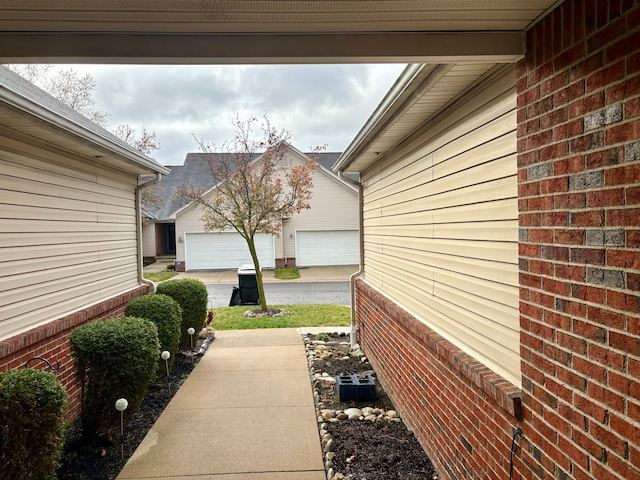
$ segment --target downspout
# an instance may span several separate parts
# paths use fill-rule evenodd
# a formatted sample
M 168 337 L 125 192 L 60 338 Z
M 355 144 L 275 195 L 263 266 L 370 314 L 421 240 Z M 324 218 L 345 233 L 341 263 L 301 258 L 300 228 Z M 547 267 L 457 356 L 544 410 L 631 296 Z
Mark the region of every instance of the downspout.
M 353 348 L 358 342 L 358 327 L 356 323 L 356 299 L 355 284 L 356 278 L 363 274 L 364 268 L 364 235 L 363 228 L 364 224 L 363 217 L 363 188 L 361 182 L 350 179 L 344 176 L 341 170 L 338 173 L 340 179 L 356 187 L 358 191 L 358 205 L 359 227 L 359 269 L 350 276 L 350 300 L 351 304 L 350 321 L 350 343 Z
M 156 285 L 154 282 L 144 279 L 143 272 L 143 250 L 142 227 L 142 212 L 141 189 L 146 186 L 152 185 L 160 181 L 162 174 L 157 172 L 154 179 L 148 182 L 143 183 L 139 183 L 142 176 L 138 176 L 138 184 L 135 191 L 136 226 L 137 242 L 137 251 L 138 263 L 137 267 L 138 275 L 138 282 L 149 286 L 151 294 L 156 292 Z

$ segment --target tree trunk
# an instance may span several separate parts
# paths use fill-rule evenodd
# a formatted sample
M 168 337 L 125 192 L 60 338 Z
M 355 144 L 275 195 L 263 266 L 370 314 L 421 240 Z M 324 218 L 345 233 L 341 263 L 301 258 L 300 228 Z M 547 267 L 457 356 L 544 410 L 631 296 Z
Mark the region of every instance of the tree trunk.
M 261 310 L 265 311 L 267 308 L 266 296 L 265 296 L 263 284 L 261 271 L 259 261 L 255 247 L 254 238 L 247 238 L 247 243 L 253 260 L 256 277 L 258 291 L 259 295 Z

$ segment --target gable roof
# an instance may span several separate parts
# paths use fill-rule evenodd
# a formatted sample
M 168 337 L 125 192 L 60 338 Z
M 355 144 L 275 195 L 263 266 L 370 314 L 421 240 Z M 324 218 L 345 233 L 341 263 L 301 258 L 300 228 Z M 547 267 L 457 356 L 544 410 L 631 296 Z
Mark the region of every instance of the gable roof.
M 3 127 L 19 132 L 28 134 L 39 141 L 45 140 L 49 145 L 93 160 L 135 173 L 166 173 L 170 171 L 116 136 L 42 90 L 6 67 L 0 66 L 0 107 L 9 114 L 3 118 Z
M 186 155 L 183 165 L 169 166 L 170 174 L 163 177 L 157 184 L 159 188 L 155 188 L 155 193 L 161 200 L 161 206 L 152 212 L 145 211 L 146 217 L 158 221 L 173 221 L 177 211 L 186 206 L 180 200 L 175 198 L 175 192 L 181 187 L 187 185 L 197 188 L 210 189 L 213 181 L 209 165 L 208 158 L 220 162 L 231 157 L 231 153 L 192 153 Z M 315 155 L 318 162 L 325 173 L 330 175 L 340 182 L 345 183 L 330 168 L 340 156 L 341 152 L 321 152 Z M 292 147 L 293 151 L 303 155 L 311 155 L 308 153 L 303 153 Z M 261 154 L 255 154 L 255 159 L 259 158 Z

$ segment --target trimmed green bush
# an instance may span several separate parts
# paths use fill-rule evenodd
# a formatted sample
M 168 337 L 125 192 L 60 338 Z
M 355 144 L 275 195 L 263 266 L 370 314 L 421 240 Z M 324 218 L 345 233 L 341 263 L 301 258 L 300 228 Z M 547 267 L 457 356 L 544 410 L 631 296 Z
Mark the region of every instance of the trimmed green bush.
M 182 315 L 180 347 L 184 349 L 190 348 L 190 338 L 186 331 L 190 328 L 194 328 L 197 334 L 203 328 L 205 323 L 207 312 L 208 292 L 205 284 L 197 279 L 185 279 L 170 280 L 159 284 L 157 288 L 157 293 L 167 295 L 171 297 L 178 302 L 182 309 Z
M 149 384 L 155 377 L 157 365 L 160 353 L 157 326 L 149 320 L 133 317 L 123 317 L 88 323 L 74 330 L 69 336 L 72 352 L 76 362 L 76 372 L 82 386 L 82 405 L 81 420 L 83 436 L 92 440 L 113 440 L 120 430 L 119 414 L 115 409 L 115 401 L 120 398 L 128 399 L 129 407 L 124 414 L 125 422 L 129 422 L 144 398 Z
M 56 479 L 55 471 L 62 453 L 64 445 L 65 412 L 68 399 L 68 394 L 53 373 L 28 368 L 20 370 L 11 370 L 0 373 L 0 479 L 20 479 L 29 480 Z
M 149 320 L 156 324 L 158 331 L 158 336 L 161 351 L 166 350 L 170 352 L 169 367 L 171 369 L 175 356 L 178 351 L 181 333 L 182 310 L 178 303 L 169 296 L 161 294 L 152 294 L 134 298 L 129 302 L 125 310 L 125 315 L 135 317 L 144 318 Z M 166 366 L 164 361 L 160 361 L 158 365 L 156 379 L 161 380 L 166 377 Z

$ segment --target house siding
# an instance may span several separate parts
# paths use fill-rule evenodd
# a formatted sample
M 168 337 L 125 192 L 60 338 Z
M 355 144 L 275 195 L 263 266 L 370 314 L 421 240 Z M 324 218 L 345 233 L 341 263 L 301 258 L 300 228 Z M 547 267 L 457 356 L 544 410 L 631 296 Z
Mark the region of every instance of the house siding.
M 525 479 L 534 471 L 539 478 L 583 479 L 640 479 L 640 231 L 640 9 L 637 1 L 609 2 L 567 1 L 527 33 L 527 56 L 518 66 L 518 145 L 520 228 L 520 310 L 524 416 L 522 450 L 515 467 Z
M 80 413 L 81 397 L 80 386 L 75 375 L 75 363 L 72 356 L 68 335 L 76 328 L 84 324 L 98 320 L 122 316 L 127 304 L 132 298 L 149 293 L 149 287 L 145 285 L 132 289 L 127 292 L 85 307 L 70 314 L 51 320 L 46 323 L 15 336 L 0 341 L 0 371 L 5 371 L 9 369 L 22 368 L 29 362 L 29 366 L 35 368 L 46 368 L 46 364 L 34 358 L 41 357 L 47 360 L 56 369 L 56 376 L 70 396 L 66 414 L 69 419 L 76 418 Z
M 329 173 L 322 171 L 318 168 L 314 171 L 313 180 L 313 195 L 310 202 L 311 208 L 303 210 L 293 216 L 285 222 L 282 234 L 283 240 L 283 255 L 288 258 L 296 258 L 296 232 L 300 230 L 357 230 L 359 221 L 357 191 L 339 181 Z M 300 156 L 290 153 L 293 162 L 301 163 Z
M 136 177 L 86 163 L 79 159 L 63 157 L 50 152 L 40 151 L 25 144 L 22 150 L 31 154 L 16 154 L 14 141 L 10 150 L 2 150 L 3 138 L 0 138 L 0 254 L 4 272 L 0 280 L 0 339 L 13 336 L 87 306 L 96 304 L 139 287 L 135 197 Z
M 315 170 L 313 178 L 313 195 L 310 202 L 311 207 L 293 215 L 290 219 L 284 222 L 282 232 L 274 238 L 276 262 L 277 266 L 284 265 L 284 258 L 288 258 L 287 265 L 295 264 L 295 236 L 297 230 L 352 230 L 358 228 L 358 211 L 357 192 L 333 178 L 330 173 Z M 176 236 L 184 238 L 185 233 L 205 232 L 204 226 L 201 220 L 203 213 L 201 206 L 194 205 L 176 215 Z M 302 164 L 303 158 L 292 150 L 284 154 L 282 161 L 287 165 Z M 177 261 L 185 261 L 185 243 L 178 242 L 176 249 Z
M 475 98 L 482 98 L 481 102 L 463 102 L 441 121 L 436 135 L 429 129 L 404 153 L 379 162 L 362 174 L 364 188 L 365 278 L 367 283 L 385 294 L 408 312 L 515 384 L 520 382 L 519 351 L 517 249 L 516 120 L 515 68 L 510 68 L 475 92 Z

